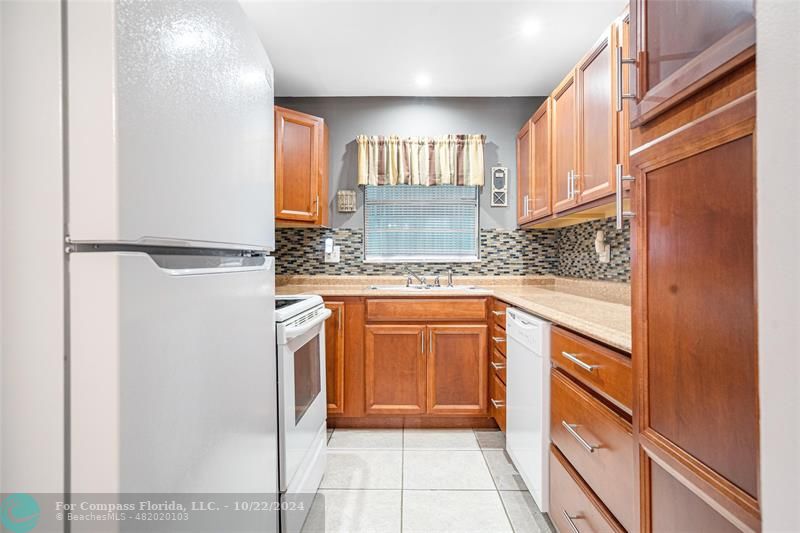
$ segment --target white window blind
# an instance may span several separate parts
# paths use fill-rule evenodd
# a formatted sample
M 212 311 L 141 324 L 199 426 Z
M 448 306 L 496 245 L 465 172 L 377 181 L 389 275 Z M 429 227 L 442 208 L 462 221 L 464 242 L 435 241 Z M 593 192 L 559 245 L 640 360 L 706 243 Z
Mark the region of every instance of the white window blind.
M 437 186 L 365 186 L 365 217 L 364 258 L 366 262 L 464 262 L 477 261 L 479 257 L 479 189 L 475 187 L 441 185 Z

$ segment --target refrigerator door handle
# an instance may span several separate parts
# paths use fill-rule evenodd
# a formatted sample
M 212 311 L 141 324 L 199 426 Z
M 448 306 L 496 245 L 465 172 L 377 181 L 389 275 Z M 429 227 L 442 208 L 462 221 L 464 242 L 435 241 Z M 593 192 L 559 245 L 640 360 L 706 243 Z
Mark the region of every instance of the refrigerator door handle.
M 274 257 L 259 255 L 253 256 L 166 255 L 149 253 L 148 255 L 163 272 L 171 276 L 185 276 L 219 274 L 227 274 L 240 272 L 261 271 L 268 271 L 272 269 L 274 264 Z

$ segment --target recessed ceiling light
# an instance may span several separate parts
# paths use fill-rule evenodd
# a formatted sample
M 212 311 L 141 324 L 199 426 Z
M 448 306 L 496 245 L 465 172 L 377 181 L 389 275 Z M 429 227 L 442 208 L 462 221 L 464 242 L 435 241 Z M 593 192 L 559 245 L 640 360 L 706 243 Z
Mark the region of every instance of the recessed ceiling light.
M 521 26 L 521 30 L 520 32 L 522 36 L 527 38 L 531 37 L 535 35 L 540 31 L 541 25 L 538 19 L 532 18 L 528 18 L 523 21 Z
M 426 73 L 418 73 L 415 79 L 416 85 L 421 88 L 428 87 L 431 83 L 431 77 Z

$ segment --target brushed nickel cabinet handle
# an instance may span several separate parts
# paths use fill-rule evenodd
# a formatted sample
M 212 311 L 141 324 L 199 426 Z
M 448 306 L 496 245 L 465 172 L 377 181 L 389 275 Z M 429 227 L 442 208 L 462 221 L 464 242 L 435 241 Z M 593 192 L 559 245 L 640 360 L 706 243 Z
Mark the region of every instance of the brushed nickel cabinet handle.
M 420 337 L 421 337 L 421 351 L 424 355 L 426 353 L 425 350 L 425 335 L 424 331 L 423 331 Z
M 595 368 L 599 367 L 596 365 L 590 365 L 581 360 L 574 354 L 565 351 L 561 351 L 562 355 L 566 358 L 585 370 L 589 372 L 593 372 Z
M 501 363 L 497 363 L 493 361 L 492 363 L 491 361 L 491 365 L 494 369 L 499 370 L 505 369 L 507 365 Z
M 493 399 L 490 400 L 494 407 L 499 409 L 505 407 L 505 402 Z
M 633 217 L 635 213 L 628 211 L 623 211 L 623 182 L 631 182 L 636 180 L 633 176 L 623 175 L 623 164 L 617 164 L 615 168 L 616 190 L 616 206 L 616 229 L 622 229 L 623 225 L 623 219 Z
M 492 313 L 496 316 L 503 316 L 507 313 L 504 311 L 499 311 L 493 310 Z
M 571 516 L 566 512 L 568 511 L 564 510 L 563 515 L 567 521 L 570 526 L 573 533 L 580 533 L 579 529 L 576 526 L 573 521 L 573 519 L 580 519 L 580 516 L 576 515 L 577 516 Z
M 623 99 L 636 99 L 636 95 L 632 93 L 623 93 L 623 75 L 622 71 L 623 65 L 635 65 L 637 60 L 630 58 L 623 58 L 623 53 L 622 46 L 617 46 L 616 62 L 617 62 L 616 99 L 616 108 L 617 112 L 622 112 L 623 108 Z
M 597 447 L 591 445 L 574 429 L 577 425 L 567 423 L 566 421 L 562 420 L 561 425 L 578 441 L 580 445 L 590 453 L 593 453 Z
M 502 337 L 495 337 L 493 336 L 492 338 L 494 342 L 501 343 L 506 342 L 506 339 Z

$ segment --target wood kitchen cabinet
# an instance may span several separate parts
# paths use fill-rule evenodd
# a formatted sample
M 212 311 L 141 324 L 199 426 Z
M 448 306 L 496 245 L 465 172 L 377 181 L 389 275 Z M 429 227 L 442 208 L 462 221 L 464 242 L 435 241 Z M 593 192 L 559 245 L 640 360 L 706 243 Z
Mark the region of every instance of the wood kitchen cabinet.
M 327 410 L 329 415 L 344 414 L 344 400 L 345 386 L 344 382 L 345 360 L 345 301 L 326 301 L 324 306 L 332 311 L 331 317 L 326 321 L 325 328 L 326 354 L 326 378 Z
M 629 24 L 630 18 L 627 10 L 606 29 L 594 45 L 567 75 L 519 132 L 517 139 L 518 149 L 518 224 L 527 227 L 557 227 L 613 215 L 618 172 L 626 173 L 630 143 L 628 99 L 623 99 L 620 106 L 620 97 L 631 92 L 631 68 L 618 68 L 619 61 L 630 54 Z M 618 87 L 618 73 L 622 74 L 622 88 Z
M 484 325 L 428 325 L 427 388 L 427 413 L 432 414 L 449 414 L 478 415 L 487 413 L 488 359 L 488 327 Z
M 636 103 L 631 110 L 631 119 L 634 126 L 643 124 L 676 105 L 687 97 L 751 60 L 755 57 L 755 24 L 753 0 L 631 0 L 631 21 L 633 34 L 637 37 L 631 41 L 637 74 Z
M 533 161 L 531 126 L 531 120 L 527 120 L 517 134 L 516 141 L 517 173 L 517 216 L 518 224 L 525 224 L 531 220 L 530 213 L 531 181 Z
M 572 185 L 577 204 L 583 204 L 615 193 L 615 166 L 617 162 L 617 132 L 616 109 L 614 105 L 615 87 L 615 79 L 613 66 L 616 53 L 616 27 L 612 26 L 603 35 L 577 66 L 575 72 L 576 80 L 578 121 L 577 149 L 578 155 L 577 168 Z
M 517 134 L 517 142 L 518 224 L 523 225 L 547 216 L 552 213 L 551 204 L 551 156 L 550 152 L 551 134 L 551 126 L 550 115 L 551 100 L 549 96 L 540 106 L 523 126 Z
M 636 126 L 631 136 L 632 254 L 632 293 L 634 369 L 634 433 L 637 452 L 637 499 L 641 532 L 695 529 L 707 531 L 760 531 L 759 446 L 755 234 L 755 142 L 756 100 L 754 48 L 746 47 L 752 15 L 752 2 L 724 1 L 639 1 L 632 16 L 635 34 L 631 41 L 645 44 L 638 56 L 640 98 L 631 109 Z
M 530 180 L 529 219 L 533 221 L 552 214 L 551 195 L 551 183 L 552 179 L 551 164 L 551 100 L 549 96 L 534 113 L 530 121 L 531 125 L 531 146 L 532 160 Z
M 426 412 L 427 368 L 426 327 L 422 325 L 382 325 L 366 325 L 365 330 L 365 381 L 366 413 L 371 414 L 392 415 L 421 414 Z
M 324 119 L 275 105 L 275 216 L 277 225 L 300 226 L 327 226 L 329 217 L 328 210 L 328 129 Z
M 575 70 L 568 74 L 551 95 L 552 107 L 552 210 L 557 213 L 575 207 L 577 203 L 577 196 L 574 191 L 573 187 L 577 166 L 577 120 L 578 114 L 576 93 Z
M 365 359 L 366 413 L 373 414 L 483 415 L 487 413 L 488 359 L 488 329 L 486 325 L 381 325 L 366 325 Z

